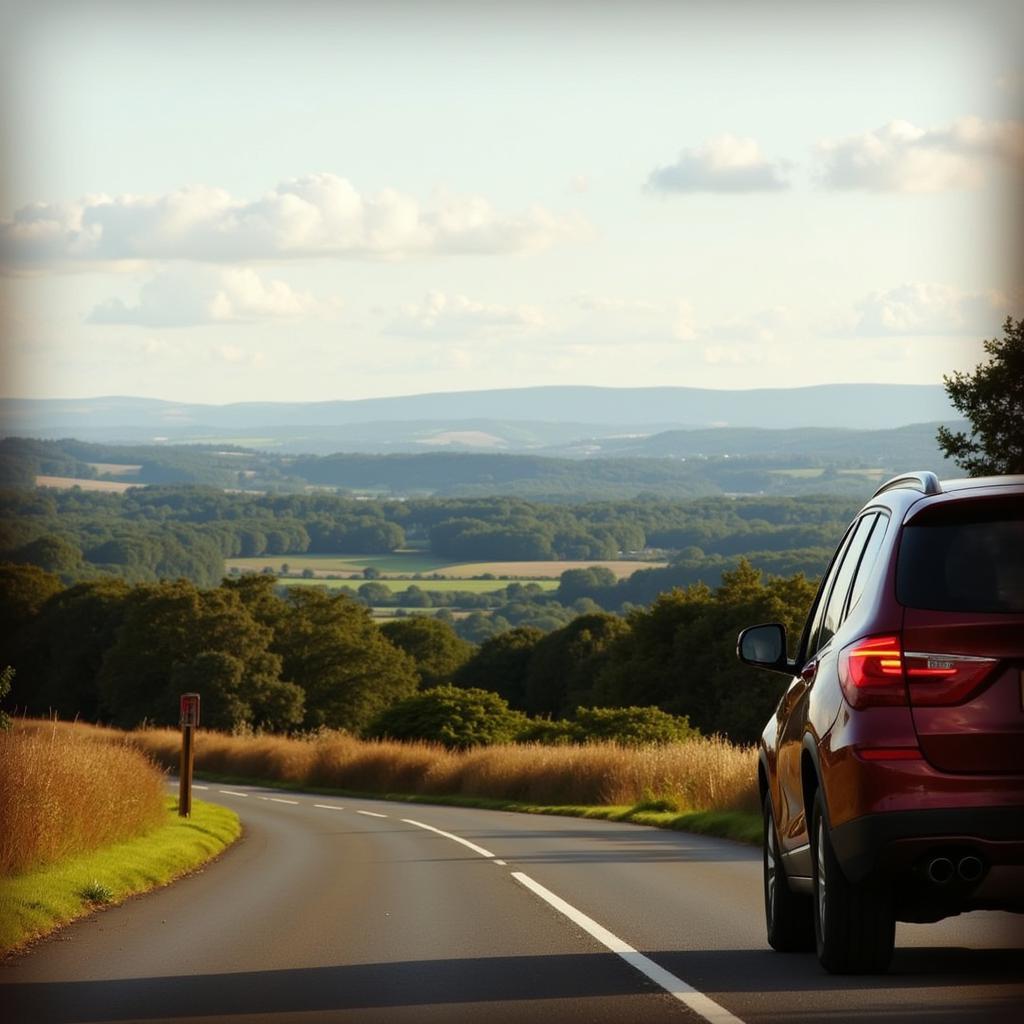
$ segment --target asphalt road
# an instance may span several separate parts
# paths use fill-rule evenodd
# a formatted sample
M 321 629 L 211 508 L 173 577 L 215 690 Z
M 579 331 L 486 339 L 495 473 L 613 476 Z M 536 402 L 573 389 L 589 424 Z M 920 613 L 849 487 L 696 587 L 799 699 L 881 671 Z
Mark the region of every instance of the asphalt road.
M 178 884 L 81 921 L 0 966 L 0 1021 L 21 1024 L 70 1024 L 74 1022 L 365 1022 L 673 1022 L 951 1021 L 1021 1021 L 1024 1004 L 1024 917 L 981 912 L 929 926 L 900 925 L 892 973 L 873 977 L 830 977 L 812 956 L 775 954 L 764 944 L 758 851 L 725 841 L 616 823 L 282 793 L 255 788 L 211 785 L 197 796 L 231 805 L 242 815 L 246 836 L 220 860 Z

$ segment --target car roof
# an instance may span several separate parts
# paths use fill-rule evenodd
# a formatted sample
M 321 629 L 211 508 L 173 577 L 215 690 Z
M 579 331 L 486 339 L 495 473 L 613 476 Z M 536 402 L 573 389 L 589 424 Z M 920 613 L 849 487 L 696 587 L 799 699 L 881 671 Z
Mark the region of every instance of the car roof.
M 1020 494 L 1024 498 L 1024 475 L 1010 475 L 940 480 L 933 472 L 925 471 L 905 474 L 892 478 L 881 485 L 863 508 L 885 507 L 899 514 L 910 514 L 911 509 L 923 502 L 930 505 L 947 500 L 961 500 L 972 496 L 971 492 Z

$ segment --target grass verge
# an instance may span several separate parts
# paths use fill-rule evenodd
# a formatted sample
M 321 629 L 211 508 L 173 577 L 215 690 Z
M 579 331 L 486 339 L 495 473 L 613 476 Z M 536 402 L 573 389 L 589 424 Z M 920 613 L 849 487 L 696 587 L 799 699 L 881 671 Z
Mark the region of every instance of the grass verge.
M 762 838 L 762 820 L 758 814 L 740 810 L 683 810 L 669 806 L 663 801 L 643 802 L 633 805 L 584 805 L 562 804 L 550 805 L 462 795 L 376 793 L 317 786 L 296 782 L 203 772 L 196 772 L 196 779 L 227 784 L 250 785 L 293 792 L 305 792 L 321 795 L 447 806 L 456 806 L 524 813 L 552 815 L 627 822 L 666 829 L 689 832 L 722 838 L 753 845 L 760 845 Z
M 162 886 L 211 860 L 241 836 L 241 826 L 237 815 L 228 809 L 196 800 L 189 820 L 170 816 L 176 808 L 176 798 L 167 798 L 168 822 L 137 838 L 123 841 L 27 873 L 0 879 L 0 955 L 5 954 L 103 906 L 116 905 L 131 896 Z

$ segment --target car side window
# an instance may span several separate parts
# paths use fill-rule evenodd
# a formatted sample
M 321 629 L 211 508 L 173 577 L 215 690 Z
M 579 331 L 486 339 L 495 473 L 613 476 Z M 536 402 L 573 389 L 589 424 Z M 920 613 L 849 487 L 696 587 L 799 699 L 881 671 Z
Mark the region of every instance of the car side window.
M 822 621 L 827 605 L 833 582 L 841 566 L 855 530 L 851 526 L 844 537 L 831 564 L 827 575 L 821 586 L 810 624 L 806 632 L 806 649 L 803 656 L 804 660 L 810 659 L 815 654 L 819 647 L 818 638 Z
M 837 632 L 853 579 L 878 514 L 872 513 L 862 517 L 858 522 L 835 578 L 827 603 L 816 645 L 817 649 L 822 648 Z
M 889 517 L 884 514 L 879 514 L 864 549 L 851 590 L 848 608 L 843 616 L 844 620 L 857 604 L 862 596 L 873 567 L 878 558 L 889 522 Z

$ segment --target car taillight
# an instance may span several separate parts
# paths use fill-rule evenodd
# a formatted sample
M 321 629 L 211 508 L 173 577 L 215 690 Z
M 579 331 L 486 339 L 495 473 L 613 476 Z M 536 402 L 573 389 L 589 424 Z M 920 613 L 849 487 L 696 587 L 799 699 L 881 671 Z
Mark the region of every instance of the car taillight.
M 854 707 L 906 705 L 909 696 L 911 704 L 917 706 L 953 705 L 963 701 L 989 678 L 999 660 L 993 658 L 941 653 L 903 652 L 900 636 L 883 635 L 860 639 L 842 650 L 838 658 L 839 679 L 847 701 Z
M 895 634 L 863 638 L 843 649 L 838 656 L 838 675 L 846 699 L 853 707 L 905 705 L 907 700 L 900 640 Z
M 911 703 L 916 706 L 950 705 L 960 703 L 981 686 L 998 663 L 998 659 L 983 657 L 937 653 L 905 652 L 903 656 Z

